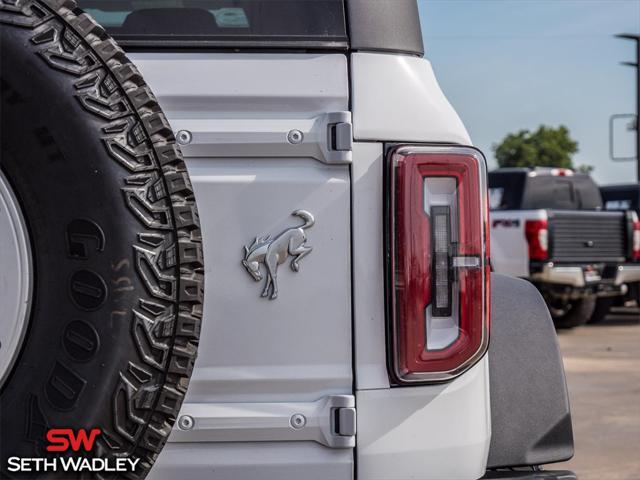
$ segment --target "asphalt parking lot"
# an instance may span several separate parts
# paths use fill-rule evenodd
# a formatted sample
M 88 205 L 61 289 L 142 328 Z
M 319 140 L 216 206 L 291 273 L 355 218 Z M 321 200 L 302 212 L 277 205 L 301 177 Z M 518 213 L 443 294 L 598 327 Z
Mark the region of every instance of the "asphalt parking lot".
M 640 309 L 619 310 L 600 325 L 589 325 L 571 330 L 559 331 L 559 340 L 564 359 L 572 411 L 575 443 L 575 457 L 571 460 L 555 467 L 572 469 L 580 480 L 640 480 Z

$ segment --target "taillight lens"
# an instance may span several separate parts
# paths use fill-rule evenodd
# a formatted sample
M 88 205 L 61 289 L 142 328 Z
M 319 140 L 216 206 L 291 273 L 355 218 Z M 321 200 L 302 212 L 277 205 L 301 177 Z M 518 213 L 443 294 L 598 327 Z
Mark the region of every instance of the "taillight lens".
M 472 148 L 452 147 L 407 147 L 396 148 L 391 154 L 390 197 L 390 306 L 394 377 L 400 383 L 440 381 L 455 377 L 473 365 L 485 352 L 488 346 L 489 324 L 489 270 L 487 258 L 488 246 L 488 219 L 485 160 L 480 152 Z
M 635 220 L 633 224 L 632 243 L 632 257 L 634 261 L 640 261 L 640 220 Z
M 527 220 L 525 224 L 525 233 L 529 248 L 529 260 L 547 260 L 549 257 L 549 244 L 548 223 L 546 219 L 542 219 L 538 220 Z

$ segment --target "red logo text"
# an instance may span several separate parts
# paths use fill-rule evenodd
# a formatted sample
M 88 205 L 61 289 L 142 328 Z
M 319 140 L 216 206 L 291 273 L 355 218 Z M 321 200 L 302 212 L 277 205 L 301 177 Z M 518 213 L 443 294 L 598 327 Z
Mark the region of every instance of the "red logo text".
M 70 449 L 77 453 L 81 448 L 87 451 L 92 450 L 97 436 L 101 434 L 101 429 L 95 428 L 90 430 L 84 429 L 79 429 L 75 431 L 69 428 L 57 428 L 48 430 L 46 437 L 49 444 L 45 449 L 49 452 L 65 452 Z

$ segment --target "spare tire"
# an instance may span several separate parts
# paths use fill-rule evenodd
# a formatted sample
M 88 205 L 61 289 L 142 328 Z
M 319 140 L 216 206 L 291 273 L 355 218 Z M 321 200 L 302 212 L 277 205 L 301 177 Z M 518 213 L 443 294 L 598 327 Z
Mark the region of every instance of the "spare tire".
M 49 428 L 101 429 L 93 448 L 81 455 L 105 459 L 126 458 L 138 460 L 136 469 L 126 477 L 144 478 L 168 438 L 184 397 L 196 355 L 202 315 L 203 285 L 203 261 L 198 214 L 187 171 L 171 130 L 154 97 L 137 70 L 103 29 L 68 0 L 0 0 L 1 179 L 7 198 L 13 198 L 23 220 L 0 226 L 19 230 L 29 241 L 29 248 L 15 248 L 19 259 L 29 250 L 29 297 L 26 303 L 0 292 L 1 326 L 11 323 L 20 337 L 13 336 L 11 361 L 0 375 L 0 468 L 4 477 L 20 476 L 8 470 L 8 457 L 46 457 Z M 10 302 L 31 307 L 21 316 L 4 316 Z M 0 264 L 0 288 L 24 280 L 10 277 Z

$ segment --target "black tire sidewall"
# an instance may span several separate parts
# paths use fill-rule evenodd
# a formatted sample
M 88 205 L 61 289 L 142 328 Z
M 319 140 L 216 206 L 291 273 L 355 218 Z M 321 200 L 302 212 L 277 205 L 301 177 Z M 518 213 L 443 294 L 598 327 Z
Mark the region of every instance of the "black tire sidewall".
M 12 445 L 20 445 L 20 453 L 25 454 L 26 438 L 6 440 L 7 434 L 24 430 L 23 423 L 31 423 L 36 404 L 51 425 L 76 428 L 106 425 L 108 420 L 99 409 L 86 407 L 100 403 L 111 396 L 115 384 L 96 381 L 99 377 L 114 378 L 128 366 L 122 351 L 136 348 L 131 339 L 129 317 L 117 312 L 130 312 L 136 305 L 135 292 L 145 289 L 133 272 L 135 261 L 133 248 L 140 225 L 127 209 L 121 190 L 127 172 L 107 156 L 99 136 L 100 126 L 94 117 L 83 110 L 74 96 L 73 84 L 66 74 L 50 69 L 36 54 L 12 58 L 12 49 L 4 48 L 2 79 L 8 94 L 21 97 L 21 101 L 14 104 L 6 103 L 3 107 L 1 168 L 10 181 L 20 202 L 30 233 L 35 274 L 32 308 L 28 334 L 18 362 L 3 390 L 1 399 L 2 419 L 0 428 L 3 450 Z M 97 241 L 86 241 L 87 258 L 73 258 L 69 251 L 69 226 L 79 220 L 94 224 L 104 235 L 104 247 L 101 252 Z M 90 300 L 72 292 L 73 278 L 83 274 L 103 285 L 105 299 L 99 307 L 93 308 Z M 80 360 L 64 345 L 81 332 L 86 342 L 95 342 L 95 353 Z M 70 386 L 83 385 L 77 401 L 56 398 L 54 392 L 63 388 L 58 381 Z M 21 65 L 19 70 L 5 67 L 10 64 Z M 82 325 L 75 333 L 74 326 Z
M 105 127 L 113 122 L 89 111 L 79 103 L 77 82 L 83 75 L 71 75 L 46 63 L 33 43 L 33 30 L 0 25 L 0 71 L 2 102 L 0 133 L 0 167 L 15 191 L 27 223 L 33 253 L 34 285 L 28 331 L 17 361 L 0 394 L 0 472 L 9 456 L 30 457 L 45 455 L 46 431 L 50 428 L 99 428 L 103 431 L 91 456 L 128 456 L 142 458 L 138 475 L 144 475 L 164 444 L 181 403 L 194 360 L 201 313 L 199 292 L 192 297 L 180 293 L 181 275 L 200 292 L 202 281 L 198 239 L 196 214 L 189 183 L 181 180 L 177 197 L 192 215 L 185 220 L 181 240 L 195 256 L 181 267 L 177 228 L 168 219 L 166 227 L 147 226 L 133 211 L 124 191 L 136 187 L 131 170 L 112 158 L 105 145 Z M 187 179 L 183 162 L 170 156 L 162 170 L 156 153 L 153 174 L 163 182 L 162 172 L 169 168 L 181 179 Z M 169 292 L 152 293 L 158 275 L 150 271 L 157 267 L 168 278 Z M 173 196 L 153 200 L 161 207 L 163 218 L 171 219 Z M 141 267 L 141 257 L 148 251 L 151 264 Z M 143 124 L 139 114 L 134 112 L 128 119 Z M 53 17 L 55 25 L 65 25 L 61 18 Z
M 595 296 L 589 296 L 581 299 L 571 301 L 571 307 L 567 313 L 559 317 L 554 317 L 553 320 L 557 328 L 574 328 L 586 324 L 592 315 L 596 305 L 596 300 Z

